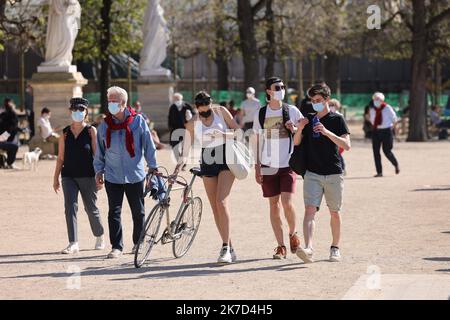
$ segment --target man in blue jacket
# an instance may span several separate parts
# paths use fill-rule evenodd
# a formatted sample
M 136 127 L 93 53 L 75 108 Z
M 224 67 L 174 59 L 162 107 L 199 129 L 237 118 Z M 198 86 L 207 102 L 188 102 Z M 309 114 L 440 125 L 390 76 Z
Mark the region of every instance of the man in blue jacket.
M 111 87 L 108 91 L 108 106 L 109 114 L 98 129 L 96 154 L 94 161 L 94 167 L 96 174 L 96 181 L 99 189 L 105 184 L 109 207 L 108 220 L 112 250 L 107 257 L 112 259 L 119 258 L 123 251 L 123 237 L 121 219 L 122 203 L 125 194 L 131 209 L 133 221 L 133 253 L 136 251 L 145 218 L 144 199 L 144 187 L 146 175 L 144 158 L 151 173 L 157 169 L 156 156 L 156 149 L 147 124 L 143 117 L 127 106 L 128 96 L 127 92 L 119 87 Z

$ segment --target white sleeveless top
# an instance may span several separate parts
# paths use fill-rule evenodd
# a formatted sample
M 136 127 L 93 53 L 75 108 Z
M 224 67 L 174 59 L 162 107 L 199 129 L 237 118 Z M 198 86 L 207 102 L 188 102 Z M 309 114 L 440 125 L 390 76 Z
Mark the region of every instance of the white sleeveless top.
M 202 148 L 214 148 L 225 144 L 225 140 L 224 137 L 213 138 L 207 135 L 212 133 L 216 130 L 220 130 L 221 132 L 225 132 L 229 129 L 224 119 L 219 110 L 217 112 L 213 106 L 212 110 L 213 118 L 213 123 L 209 126 L 205 126 L 200 119 L 195 122 L 194 133 L 197 140 L 199 141 Z

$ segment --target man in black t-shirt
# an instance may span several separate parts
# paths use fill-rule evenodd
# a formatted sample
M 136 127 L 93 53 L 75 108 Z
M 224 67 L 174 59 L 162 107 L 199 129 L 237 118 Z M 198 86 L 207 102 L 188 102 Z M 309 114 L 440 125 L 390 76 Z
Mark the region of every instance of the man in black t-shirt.
M 305 212 L 304 222 L 305 248 L 298 248 L 297 255 L 307 263 L 313 262 L 313 250 L 312 237 L 315 226 L 315 216 L 319 209 L 324 195 L 330 211 L 333 241 L 330 252 L 330 261 L 338 262 L 342 259 L 339 250 L 341 219 L 341 213 L 343 193 L 343 173 L 342 164 L 339 157 L 339 147 L 347 151 L 351 149 L 350 134 L 344 118 L 338 114 L 330 112 L 329 105 L 331 91 L 327 84 L 323 83 L 315 85 L 308 91 L 314 110 L 318 114 L 309 114 L 306 120 L 301 120 L 298 124 L 299 131 L 295 134 L 294 141 L 296 145 L 302 144 L 306 154 L 306 173 L 304 179 L 304 190 Z

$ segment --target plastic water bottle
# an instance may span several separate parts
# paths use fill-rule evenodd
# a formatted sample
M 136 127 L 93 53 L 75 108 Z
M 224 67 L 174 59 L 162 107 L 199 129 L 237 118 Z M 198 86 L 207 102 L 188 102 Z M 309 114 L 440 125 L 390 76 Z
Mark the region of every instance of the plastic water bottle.
M 320 124 L 320 121 L 318 117 L 319 116 L 315 116 L 313 119 L 312 123 L 313 129 L 319 122 Z M 313 132 L 313 138 L 320 138 L 321 134 L 319 133 Z

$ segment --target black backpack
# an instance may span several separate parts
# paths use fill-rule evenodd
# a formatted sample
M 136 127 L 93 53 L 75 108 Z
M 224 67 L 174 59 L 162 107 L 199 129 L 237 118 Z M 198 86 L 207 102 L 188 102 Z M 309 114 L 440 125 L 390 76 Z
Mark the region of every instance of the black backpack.
M 289 164 L 291 168 L 295 173 L 304 177 L 306 170 L 306 155 L 305 142 L 307 141 L 303 141 L 299 146 L 294 146 L 293 151 L 290 158 Z M 289 111 L 289 105 L 283 102 L 282 108 L 283 120 L 283 124 L 285 124 L 290 120 Z M 261 128 L 264 128 L 265 116 L 266 116 L 267 106 L 264 107 L 259 110 L 259 121 Z M 292 133 L 288 130 L 290 137 L 290 143 L 289 150 L 293 149 L 292 148 L 293 142 L 293 137 Z

